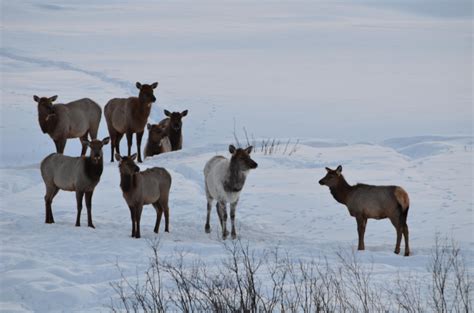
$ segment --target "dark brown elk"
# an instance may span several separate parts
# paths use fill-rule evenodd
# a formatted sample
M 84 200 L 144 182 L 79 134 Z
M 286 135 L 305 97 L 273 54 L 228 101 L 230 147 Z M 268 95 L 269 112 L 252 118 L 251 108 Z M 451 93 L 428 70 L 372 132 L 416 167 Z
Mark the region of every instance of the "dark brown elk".
M 67 139 L 72 138 L 79 138 L 82 145 L 81 155 L 85 155 L 87 149 L 86 145 L 82 144 L 83 140 L 88 140 L 88 134 L 92 140 L 96 139 L 102 112 L 100 106 L 90 99 L 86 98 L 78 100 L 65 104 L 52 104 L 56 100 L 58 96 L 49 97 L 39 97 L 35 95 L 33 98 L 38 104 L 38 117 L 40 126 L 43 133 L 47 133 L 53 140 L 55 144 L 57 153 L 63 153 L 64 151 Z
M 163 127 L 167 130 L 168 136 L 171 146 L 171 150 L 173 151 L 182 150 L 182 144 L 183 140 L 182 135 L 182 118 L 188 114 L 188 110 L 181 112 L 174 112 L 172 113 L 167 110 L 164 110 L 164 114 L 168 117 L 160 121 L 159 125 Z
M 91 151 L 89 157 L 72 157 L 57 153 L 54 153 L 46 157 L 41 163 L 41 174 L 46 187 L 45 203 L 46 209 L 46 223 L 54 223 L 52 208 L 52 202 L 59 190 L 76 191 L 77 213 L 76 226 L 80 226 L 80 218 L 82 209 L 82 205 L 84 194 L 88 216 L 88 226 L 94 228 L 92 221 L 92 197 L 95 187 L 99 183 L 103 168 L 103 158 L 102 147 L 110 141 L 108 137 L 101 140 L 84 141 L 84 145 L 89 146 Z
M 147 124 L 148 134 L 148 138 L 147 143 L 145 147 L 144 154 L 144 158 L 148 157 L 171 151 L 171 145 L 169 140 L 168 135 L 167 129 L 163 126 L 158 124 Z
M 136 154 L 134 154 L 130 157 L 121 157 L 118 153 L 115 156 L 119 162 L 120 180 L 120 186 L 123 192 L 123 196 L 129 207 L 131 215 L 132 227 L 132 237 L 140 238 L 140 223 L 143 205 L 148 204 L 152 204 L 156 211 L 157 215 L 154 232 L 158 234 L 161 219 L 163 212 L 165 217 L 165 232 L 169 232 L 169 205 L 168 207 L 169 194 L 172 180 L 170 175 L 166 169 L 158 167 L 153 167 L 141 172 L 139 167 L 135 164 Z
M 128 156 L 131 156 L 131 149 L 133 138 L 133 134 L 136 133 L 138 162 L 142 162 L 141 153 L 141 143 L 144 131 L 151 109 L 152 104 L 157 100 L 154 94 L 154 90 L 158 85 L 158 81 L 150 85 L 137 82 L 136 87 L 140 90 L 138 97 L 120 98 L 111 99 L 105 106 L 104 111 L 108 129 L 111 140 L 111 162 L 114 162 L 114 149 L 120 155 L 120 140 L 126 133 L 128 149 Z
M 357 222 L 359 239 L 358 250 L 365 250 L 364 237 L 367 221 L 368 218 L 377 219 L 382 219 L 389 218 L 396 230 L 397 235 L 395 253 L 399 255 L 402 234 L 405 240 L 405 256 L 410 256 L 409 241 L 409 234 L 407 222 L 407 216 L 409 208 L 409 198 L 407 192 L 402 188 L 398 186 L 376 186 L 363 184 L 349 185 L 342 174 L 342 166 L 339 165 L 335 171 L 326 167 L 327 173 L 318 183 L 328 186 L 335 200 L 347 207 L 351 216 L 355 217 Z

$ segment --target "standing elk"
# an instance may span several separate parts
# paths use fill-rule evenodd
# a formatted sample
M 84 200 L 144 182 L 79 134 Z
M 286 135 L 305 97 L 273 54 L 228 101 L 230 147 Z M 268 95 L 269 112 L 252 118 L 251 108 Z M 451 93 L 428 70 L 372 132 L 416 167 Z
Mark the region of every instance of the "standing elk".
M 120 153 L 120 141 L 124 134 L 126 134 L 128 147 L 128 156 L 131 156 L 131 149 L 133 138 L 133 133 L 136 133 L 138 162 L 142 162 L 141 153 L 141 143 L 145 126 L 149 117 L 152 104 L 157 100 L 154 94 L 154 90 L 158 85 L 158 81 L 150 85 L 137 82 L 136 86 L 140 91 L 138 97 L 120 98 L 111 99 L 105 106 L 104 111 L 108 129 L 111 140 L 111 162 L 114 162 L 114 148 L 119 155 Z
M 159 125 L 165 128 L 167 132 L 169 140 L 171 144 L 171 150 L 174 151 L 181 150 L 182 148 L 183 137 L 182 136 L 182 118 L 188 114 L 188 110 L 181 112 L 174 112 L 172 113 L 167 110 L 164 110 L 164 114 L 168 117 L 160 121 Z
M 145 147 L 144 154 L 144 158 L 148 157 L 171 151 L 171 144 L 168 135 L 167 129 L 163 125 L 155 124 L 147 124 L 148 132 L 149 130 L 147 143 Z
M 399 255 L 402 233 L 405 239 L 405 256 L 410 256 L 409 241 L 409 234 L 407 222 L 407 218 L 409 207 L 409 198 L 407 192 L 402 188 L 398 186 L 377 186 L 362 184 L 358 184 L 353 186 L 349 185 L 342 174 L 342 167 L 340 164 L 335 171 L 326 167 L 327 173 L 319 182 L 319 184 L 328 186 L 335 200 L 344 205 L 348 208 L 350 215 L 356 218 L 359 239 L 358 250 L 365 250 L 364 235 L 368 218 L 379 219 L 389 218 L 396 230 L 397 234 L 395 253 Z
M 120 186 L 123 193 L 123 196 L 129 207 L 131 215 L 132 227 L 132 232 L 131 237 L 140 238 L 140 223 L 143 205 L 148 204 L 152 204 L 156 211 L 157 215 L 154 232 L 158 233 L 162 215 L 164 212 L 165 220 L 165 232 L 169 232 L 169 208 L 168 203 L 171 184 L 172 181 L 171 176 L 166 169 L 157 167 L 150 168 L 144 171 L 140 172 L 140 168 L 134 162 L 137 156 L 136 152 L 130 157 L 121 157 L 118 153 L 114 156 L 119 163 L 120 179 Z
M 232 239 L 236 239 L 235 220 L 235 213 L 239 198 L 250 169 L 256 169 L 258 165 L 255 161 L 251 159 L 250 154 L 252 150 L 252 145 L 244 149 L 240 148 L 236 149 L 233 145 L 229 145 L 229 151 L 232 156 L 230 160 L 222 156 L 216 156 L 210 159 L 206 164 L 204 170 L 206 195 L 207 199 L 207 215 L 205 227 L 205 232 L 210 234 L 210 214 L 214 199 L 217 202 L 216 207 L 222 229 L 222 236 L 224 240 L 228 237 L 227 224 L 227 210 L 226 205 L 230 202 L 230 213 L 232 228 L 231 233 Z
M 100 106 L 90 99 L 86 98 L 78 100 L 65 104 L 52 104 L 56 100 L 58 96 L 49 97 L 39 97 L 35 95 L 33 97 L 34 101 L 38 103 L 38 113 L 39 123 L 42 131 L 50 136 L 54 141 L 57 153 L 63 153 L 64 151 L 67 139 L 72 138 L 79 138 L 82 145 L 81 155 L 84 156 L 88 147 L 82 144 L 89 134 L 92 140 L 97 138 L 98 130 L 102 112 Z
M 102 147 L 110 141 L 108 137 L 100 141 L 95 139 L 91 141 L 84 140 L 83 145 L 90 147 L 90 157 L 72 157 L 57 153 L 49 154 L 41 163 L 41 174 L 46 187 L 45 203 L 46 209 L 46 216 L 45 223 L 54 223 L 52 208 L 52 202 L 59 190 L 72 191 L 76 191 L 77 213 L 76 226 L 80 226 L 80 218 L 82 209 L 82 205 L 84 194 L 87 210 L 89 227 L 95 228 L 92 221 L 92 197 L 95 187 L 99 183 L 103 168 L 103 158 Z

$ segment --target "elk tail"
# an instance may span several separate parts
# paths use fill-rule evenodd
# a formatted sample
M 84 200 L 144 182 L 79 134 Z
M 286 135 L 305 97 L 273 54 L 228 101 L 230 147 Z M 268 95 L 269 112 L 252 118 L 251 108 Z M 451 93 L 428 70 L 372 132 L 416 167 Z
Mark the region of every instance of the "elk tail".
M 397 201 L 399 205 L 398 205 L 400 212 L 400 225 L 402 226 L 406 226 L 407 217 L 409 209 L 409 199 L 408 195 L 405 190 L 404 190 L 400 187 L 396 187 L 395 192 L 394 191 L 395 195 Z

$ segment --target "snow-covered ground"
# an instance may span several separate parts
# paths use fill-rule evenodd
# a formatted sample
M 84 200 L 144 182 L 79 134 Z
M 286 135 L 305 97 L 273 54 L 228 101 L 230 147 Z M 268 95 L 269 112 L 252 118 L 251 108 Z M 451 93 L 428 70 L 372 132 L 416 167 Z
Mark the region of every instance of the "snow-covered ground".
M 56 224 L 44 225 L 44 187 L 39 171 L 39 162 L 55 148 L 50 138 L 40 132 L 33 95 L 46 96 L 59 95 L 59 101 L 69 101 L 87 96 L 104 105 L 111 97 L 135 95 L 134 81 L 160 83 L 150 121 L 163 119 L 162 109 L 190 111 L 184 121 L 185 149 L 147 160 L 140 167 L 163 166 L 169 170 L 173 178 L 171 197 L 171 234 L 160 232 L 162 256 L 171 255 L 177 250 L 188 250 L 188 257 L 215 260 L 224 256 L 216 213 L 212 212 L 211 235 L 204 234 L 205 208 L 202 168 L 208 159 L 217 154 L 227 155 L 227 145 L 233 141 L 234 124 L 241 141 L 244 127 L 257 138 L 301 139 L 293 155 L 254 153 L 259 167 L 249 175 L 237 212 L 238 234 L 256 250 L 279 245 L 297 257 L 324 256 L 334 260 L 336 248 L 350 249 L 356 245 L 356 222 L 318 181 L 325 173 L 324 167 L 341 165 L 349 183 L 395 184 L 403 186 L 411 195 L 409 222 L 413 257 L 394 256 L 395 231 L 388 220 L 369 220 L 366 235 L 366 251 L 360 254 L 362 262 L 373 262 L 377 280 L 402 270 L 424 273 L 436 231 L 454 237 L 462 245 L 470 271 L 474 270 L 473 207 L 472 66 L 470 2 L 460 1 L 455 9 L 440 0 L 433 6 L 424 1 L 375 4 L 323 1 L 276 2 L 190 1 L 6 1 L 2 2 L 0 166 L 0 310 L 50 312 L 105 311 L 113 292 L 108 283 L 120 278 L 116 262 L 132 277 L 146 269 L 149 252 L 145 238 L 154 238 L 155 209 L 146 206 L 142 220 L 142 240 L 130 239 L 130 215 L 120 191 L 117 165 L 106 162 L 104 172 L 93 199 L 94 229 L 73 227 L 76 213 L 74 193 L 60 192 L 52 204 Z M 69 140 L 65 154 L 78 155 L 80 146 L 78 140 Z M 100 138 L 107 136 L 105 120 L 101 121 Z M 107 161 L 111 154 L 108 145 L 104 152 Z

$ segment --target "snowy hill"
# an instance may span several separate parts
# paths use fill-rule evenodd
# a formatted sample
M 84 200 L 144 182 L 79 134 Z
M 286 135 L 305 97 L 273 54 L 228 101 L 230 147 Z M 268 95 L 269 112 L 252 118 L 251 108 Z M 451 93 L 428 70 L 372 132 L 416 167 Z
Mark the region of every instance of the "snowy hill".
M 413 159 L 401 154 L 389 147 L 377 145 L 353 145 L 317 148 L 301 144 L 293 155 L 265 155 L 257 151 L 254 156 L 260 167 L 250 174 L 237 211 L 238 233 L 241 239 L 250 243 L 253 248 L 279 246 L 298 257 L 323 256 L 333 259 L 336 247 L 350 248 L 356 245 L 356 223 L 344 207 L 336 202 L 325 187 L 321 187 L 317 182 L 325 173 L 324 166 L 343 165 L 347 180 L 352 183 L 397 184 L 405 187 L 412 200 L 408 219 L 413 256 L 406 258 L 393 254 L 395 231 L 388 220 L 369 220 L 366 235 L 366 251 L 360 254 L 365 262 L 374 262 L 376 268 L 383 266 L 385 270 L 379 274 L 382 278 L 387 271 L 395 273 L 402 268 L 408 268 L 412 271 L 424 271 L 435 233 L 452 234 L 461 244 L 470 259 L 469 266 L 473 267 L 472 172 L 465 169 L 472 166 L 472 137 L 454 140 L 446 138 L 441 142 L 451 147 L 450 151 Z M 156 236 L 153 232 L 156 211 L 150 206 L 145 207 L 142 222 L 142 240 L 130 239 L 131 223 L 127 206 L 120 193 L 118 165 L 107 163 L 100 183 L 93 198 L 93 215 L 96 229 L 74 227 L 76 211 L 74 193 L 60 192 L 53 202 L 56 224 L 44 225 L 44 188 L 37 165 L 27 168 L 2 169 L 2 205 L 1 209 L 2 269 L 1 300 L 4 306 L 20 304 L 26 309 L 45 311 L 60 311 L 67 307 L 72 310 L 104 310 L 112 293 L 108 283 L 121 277 L 116 262 L 132 277 L 146 268 L 149 251 L 146 240 Z M 217 153 L 226 155 L 225 147 L 220 145 L 186 149 L 148 159 L 140 167 L 163 166 L 169 170 L 173 178 L 170 203 L 171 213 L 171 234 L 160 232 L 162 255 L 172 255 L 174 251 L 187 251 L 190 259 L 216 260 L 224 254 L 220 240 L 220 228 L 214 209 L 211 218 L 212 234 L 204 234 L 205 206 L 202 169 L 206 161 Z M 429 141 L 423 147 L 440 144 Z

